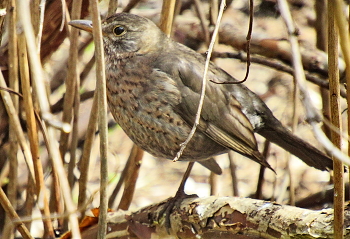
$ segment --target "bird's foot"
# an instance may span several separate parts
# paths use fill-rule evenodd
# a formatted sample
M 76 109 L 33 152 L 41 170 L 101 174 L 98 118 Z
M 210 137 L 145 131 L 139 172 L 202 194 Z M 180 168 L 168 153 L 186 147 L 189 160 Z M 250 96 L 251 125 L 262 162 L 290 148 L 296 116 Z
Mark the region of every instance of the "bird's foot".
M 178 191 L 175 196 L 167 200 L 164 205 L 162 209 L 159 213 L 157 217 L 157 221 L 159 222 L 160 220 L 164 218 L 165 222 L 164 221 L 164 225 L 166 229 L 168 234 L 170 234 L 171 225 L 170 216 L 174 209 L 179 209 L 181 204 L 184 199 L 191 198 L 196 198 L 198 197 L 196 194 L 188 195 L 183 191 Z

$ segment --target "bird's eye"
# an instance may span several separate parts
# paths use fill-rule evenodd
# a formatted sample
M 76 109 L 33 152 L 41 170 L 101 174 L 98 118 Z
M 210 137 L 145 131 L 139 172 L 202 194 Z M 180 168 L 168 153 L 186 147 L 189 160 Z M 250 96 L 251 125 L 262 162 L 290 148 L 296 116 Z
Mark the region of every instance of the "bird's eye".
M 113 29 L 113 31 L 116 36 L 120 36 L 126 33 L 126 31 L 124 27 L 119 25 L 117 26 Z

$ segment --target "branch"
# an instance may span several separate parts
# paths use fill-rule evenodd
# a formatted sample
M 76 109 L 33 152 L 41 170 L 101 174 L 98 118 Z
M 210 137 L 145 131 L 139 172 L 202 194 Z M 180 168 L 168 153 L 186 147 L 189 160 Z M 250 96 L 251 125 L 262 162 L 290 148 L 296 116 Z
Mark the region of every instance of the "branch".
M 246 198 L 226 197 L 212 197 L 202 198 L 191 198 L 183 200 L 180 207 L 174 210 L 170 216 L 172 227 L 168 235 L 164 225 L 164 219 L 161 219 L 158 223 L 155 219 L 166 201 L 145 207 L 133 213 L 122 211 L 108 213 L 107 224 L 108 231 L 107 234 L 108 238 L 210 238 L 246 238 L 283 238 L 333 238 L 333 209 L 325 209 L 316 211 L 294 207 L 286 205 L 281 205 L 265 201 Z M 84 239 L 96 238 L 97 225 L 89 228 L 81 234 Z M 350 212 L 344 211 L 345 219 L 344 228 L 350 227 Z M 350 230 L 346 228 L 345 236 L 350 236 Z
M 268 58 L 281 61 L 291 66 L 291 46 L 287 39 L 275 39 L 265 35 L 255 34 L 251 40 L 251 46 L 250 50 L 251 54 L 259 55 Z M 316 73 L 324 78 L 328 78 L 328 61 L 327 54 L 323 51 L 320 50 L 305 42 L 299 42 L 300 46 L 301 59 L 304 69 L 310 73 Z M 239 24 L 234 24 L 227 22 L 223 22 L 220 27 L 219 32 L 219 37 L 220 43 L 231 46 L 239 51 L 246 51 L 246 37 L 245 32 Z M 192 19 L 178 17 L 175 23 L 176 31 L 181 32 L 181 38 L 184 39 L 188 38 L 204 41 L 204 37 L 199 22 Z M 345 71 L 345 63 L 343 59 L 339 57 L 339 67 L 340 75 L 343 75 Z

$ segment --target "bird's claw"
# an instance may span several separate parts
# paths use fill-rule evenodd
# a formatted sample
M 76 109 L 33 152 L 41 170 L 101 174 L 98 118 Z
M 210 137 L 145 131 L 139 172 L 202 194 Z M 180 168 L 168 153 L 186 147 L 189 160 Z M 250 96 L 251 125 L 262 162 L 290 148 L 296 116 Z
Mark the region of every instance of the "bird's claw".
M 164 225 L 166 229 L 168 234 L 170 234 L 171 225 L 170 216 L 174 209 L 179 209 L 181 204 L 184 199 L 191 198 L 196 198 L 199 196 L 195 194 L 188 195 L 184 192 L 177 192 L 175 196 L 169 199 L 165 202 L 163 207 L 162 209 L 157 216 L 157 220 L 159 223 L 164 216 Z

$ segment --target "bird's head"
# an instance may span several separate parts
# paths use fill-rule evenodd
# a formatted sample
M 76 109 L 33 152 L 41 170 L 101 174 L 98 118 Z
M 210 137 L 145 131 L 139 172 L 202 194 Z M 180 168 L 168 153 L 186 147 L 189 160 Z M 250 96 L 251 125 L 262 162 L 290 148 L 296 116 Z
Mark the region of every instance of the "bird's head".
M 102 22 L 102 30 L 105 53 L 110 54 L 118 55 L 134 53 L 139 54 L 146 54 L 150 52 L 155 52 L 160 50 L 161 43 L 167 40 L 167 38 L 157 26 L 150 20 L 136 15 L 125 13 L 118 13 L 109 17 Z M 87 20 L 75 20 L 68 23 L 71 25 L 84 31 L 92 32 L 93 26 L 91 21 Z

